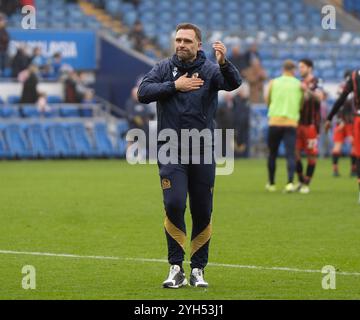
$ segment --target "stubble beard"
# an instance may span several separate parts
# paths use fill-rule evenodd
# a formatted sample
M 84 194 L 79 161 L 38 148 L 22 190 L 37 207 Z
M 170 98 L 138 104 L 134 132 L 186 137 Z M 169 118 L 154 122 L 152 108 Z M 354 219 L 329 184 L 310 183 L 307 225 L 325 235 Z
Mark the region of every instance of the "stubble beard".
M 184 51 L 177 50 L 176 53 L 177 56 L 179 60 L 185 62 L 185 63 L 193 61 L 196 57 L 196 53 L 195 55 L 193 54 L 189 51 L 188 50 Z

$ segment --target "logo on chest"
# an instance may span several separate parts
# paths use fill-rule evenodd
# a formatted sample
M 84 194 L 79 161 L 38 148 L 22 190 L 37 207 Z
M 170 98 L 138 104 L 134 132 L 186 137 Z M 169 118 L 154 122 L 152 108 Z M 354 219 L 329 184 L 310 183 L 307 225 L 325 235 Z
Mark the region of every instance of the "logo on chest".
M 199 74 L 200 73 L 196 72 L 194 73 L 193 73 L 191 77 L 194 78 L 199 78 Z

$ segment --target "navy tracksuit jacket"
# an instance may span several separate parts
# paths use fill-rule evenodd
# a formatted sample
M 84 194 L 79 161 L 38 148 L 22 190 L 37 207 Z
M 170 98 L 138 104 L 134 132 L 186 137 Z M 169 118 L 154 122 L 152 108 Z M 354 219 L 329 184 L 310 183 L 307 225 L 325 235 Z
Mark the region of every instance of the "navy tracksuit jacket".
M 179 60 L 176 55 L 157 63 L 154 67 L 143 79 L 138 90 L 138 98 L 141 103 L 157 102 L 158 132 L 164 129 L 173 129 L 180 135 L 180 129 L 206 129 L 214 130 L 214 120 L 218 102 L 218 90 L 232 91 L 239 87 L 242 82 L 238 71 L 235 66 L 228 61 L 221 67 L 207 59 L 203 51 L 198 51 L 197 59 L 190 63 L 185 63 Z M 208 261 L 208 250 L 211 233 L 211 220 L 213 191 L 215 176 L 215 161 L 211 164 L 158 164 L 166 214 L 164 223 L 168 246 L 168 255 L 169 263 L 181 265 L 184 258 L 186 239 L 186 229 L 184 216 L 186 207 L 186 199 L 189 192 L 189 202 L 193 225 L 191 239 L 191 268 L 204 268 Z M 205 83 L 200 89 L 188 92 L 177 92 L 174 81 L 187 72 L 190 78 L 195 72 Z M 162 145 L 158 142 L 158 147 Z

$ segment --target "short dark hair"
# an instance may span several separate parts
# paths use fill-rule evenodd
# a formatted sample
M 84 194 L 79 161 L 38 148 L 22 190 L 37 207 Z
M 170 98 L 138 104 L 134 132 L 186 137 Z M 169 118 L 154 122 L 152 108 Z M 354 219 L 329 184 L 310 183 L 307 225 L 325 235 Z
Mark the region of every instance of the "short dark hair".
M 287 71 L 294 71 L 292 70 L 296 69 L 296 67 L 295 63 L 291 60 L 285 60 L 283 64 L 283 69 Z
M 187 30 L 193 30 L 195 33 L 197 40 L 201 42 L 202 40 L 202 34 L 200 28 L 194 24 L 190 23 L 181 23 L 176 26 L 176 31 L 177 33 L 180 29 Z
M 303 60 L 302 58 L 299 62 L 303 63 L 307 66 L 313 68 L 314 66 L 314 64 L 312 60 L 305 58 Z

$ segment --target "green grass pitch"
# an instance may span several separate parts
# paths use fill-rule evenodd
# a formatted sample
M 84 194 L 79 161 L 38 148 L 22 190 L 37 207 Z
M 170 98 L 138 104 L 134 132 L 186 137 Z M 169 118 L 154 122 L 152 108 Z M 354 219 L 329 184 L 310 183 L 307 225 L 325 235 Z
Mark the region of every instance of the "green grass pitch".
M 157 167 L 153 165 L 132 166 L 123 161 L 36 161 L 0 162 L 0 251 L 35 252 L 89 256 L 118 257 L 114 260 L 73 257 L 0 253 L 0 299 L 360 299 L 360 207 L 357 201 L 356 179 L 348 177 L 349 161 L 342 160 L 340 167 L 343 177 L 332 178 L 330 160 L 319 160 L 309 195 L 275 193 L 271 195 L 264 190 L 266 179 L 265 160 L 236 160 L 234 173 L 230 176 L 217 176 L 214 194 L 213 235 L 210 247 L 210 262 L 232 266 L 209 265 L 206 270 L 206 278 L 210 285 L 207 290 L 188 287 L 177 290 L 162 289 L 161 284 L 168 272 L 168 265 L 161 260 L 166 260 L 166 245 L 163 230 L 164 213 Z M 320 271 L 324 265 L 333 265 L 338 272 L 359 273 L 351 275 L 336 274 L 336 290 L 324 290 L 321 286 L 323 275 Z M 21 285 L 24 276 L 21 272 L 24 265 L 33 265 L 36 270 L 36 290 L 24 290 Z M 285 162 L 278 161 L 278 190 L 285 185 Z M 187 210 L 188 235 L 191 228 L 190 215 Z M 265 269 L 241 267 L 237 265 L 265 267 Z M 292 270 L 275 270 L 271 267 L 286 267 Z M 189 276 L 189 265 L 185 264 L 185 271 Z M 303 270 L 319 270 L 319 272 L 307 272 Z M 142 259 L 161 259 L 147 261 Z

